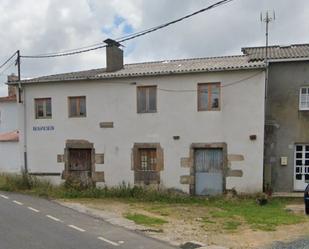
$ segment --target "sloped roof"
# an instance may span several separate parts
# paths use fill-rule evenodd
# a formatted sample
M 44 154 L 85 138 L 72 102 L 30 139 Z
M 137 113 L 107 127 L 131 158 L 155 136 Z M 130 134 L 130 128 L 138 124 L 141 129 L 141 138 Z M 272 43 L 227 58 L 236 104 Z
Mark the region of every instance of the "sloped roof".
M 51 75 L 29 79 L 23 80 L 20 83 L 35 83 L 50 82 L 65 81 L 84 80 L 91 79 L 89 80 L 104 79 L 123 78 L 147 76 L 166 75 L 174 74 L 197 73 L 204 72 L 221 71 L 238 70 L 247 69 L 264 68 L 265 66 L 263 62 L 249 62 L 247 56 L 243 55 L 239 55 L 235 56 L 230 56 L 214 57 L 176 60 L 160 61 L 129 64 L 125 64 L 123 69 L 113 72 L 106 72 L 105 68 L 83 71 L 60 74 Z M 14 82 L 10 83 L 14 85 Z
M 0 142 L 18 142 L 19 140 L 19 132 L 17 131 L 11 131 L 13 132 L 0 133 Z
M 10 96 L 0 97 L 0 102 L 16 102 L 16 95 L 12 96 Z
M 278 46 L 280 45 L 269 46 L 268 49 L 268 59 L 292 59 L 309 58 L 309 44 L 292 44 L 294 45 Z M 252 62 L 257 61 L 261 61 L 265 59 L 266 51 L 266 47 L 264 46 L 262 47 L 248 47 L 242 48 L 242 52 L 249 57 L 250 61 Z

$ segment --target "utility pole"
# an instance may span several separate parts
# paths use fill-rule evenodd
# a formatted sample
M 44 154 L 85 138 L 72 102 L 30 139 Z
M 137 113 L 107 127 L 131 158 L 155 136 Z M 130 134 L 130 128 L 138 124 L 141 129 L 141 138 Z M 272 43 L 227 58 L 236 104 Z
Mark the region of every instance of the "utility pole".
M 273 16 L 271 17 L 270 18 L 269 13 L 267 10 L 264 17 L 262 13 L 260 15 L 260 20 L 262 23 L 265 22 L 265 56 L 264 60 L 266 69 L 265 74 L 265 93 L 264 112 L 264 119 L 266 123 L 267 116 L 266 118 L 266 114 L 267 108 L 266 110 L 267 105 L 268 89 L 268 82 L 269 64 L 268 60 L 269 54 L 268 56 L 269 38 L 269 23 L 275 20 L 275 13 L 273 10 Z M 266 182 L 271 182 L 271 176 L 267 177 L 266 172 L 268 172 L 269 172 L 271 165 L 266 162 L 264 157 L 263 176 L 264 180 L 263 181 L 263 191 L 266 191 L 268 187 L 267 186 Z M 266 128 L 266 124 L 264 127 L 264 142 L 265 140 Z M 266 153 L 266 151 L 264 147 L 264 156 Z M 268 165 L 268 170 L 266 171 L 266 165 Z
M 21 66 L 20 54 L 20 50 L 17 50 L 17 61 L 16 61 L 18 69 L 18 102 L 21 103 L 22 103 L 21 96 L 21 82 L 20 84 L 21 78 L 21 68 L 20 70 Z
M 17 50 L 17 58 L 16 62 L 18 70 L 18 102 L 23 104 L 24 112 L 23 110 L 24 122 L 24 126 L 23 130 L 24 136 L 24 173 L 28 174 L 27 157 L 27 149 L 26 142 L 27 144 L 26 129 L 26 115 L 25 98 L 24 96 L 24 101 L 22 101 L 21 94 L 22 94 L 21 81 L 21 61 L 20 50 Z

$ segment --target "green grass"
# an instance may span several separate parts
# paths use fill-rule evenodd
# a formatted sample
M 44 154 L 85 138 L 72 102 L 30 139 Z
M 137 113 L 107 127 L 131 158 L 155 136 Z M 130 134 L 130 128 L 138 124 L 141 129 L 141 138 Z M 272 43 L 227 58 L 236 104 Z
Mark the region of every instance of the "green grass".
M 168 222 L 167 221 L 160 218 L 147 216 L 142 214 L 135 213 L 133 214 L 126 214 L 125 217 L 130 220 L 134 221 L 136 224 L 148 226 L 159 226 L 164 224 Z
M 215 207 L 220 207 L 220 209 L 217 209 L 210 212 L 211 218 L 216 219 L 233 220 L 239 217 L 245 221 L 252 229 L 255 229 L 267 231 L 271 231 L 275 230 L 277 226 L 282 225 L 287 225 L 294 224 L 302 222 L 304 218 L 302 216 L 294 214 L 285 210 L 285 206 L 291 202 L 291 200 L 285 199 L 272 199 L 267 205 L 263 206 L 257 205 L 254 199 L 250 199 L 246 199 L 229 201 L 222 200 L 212 204 Z
M 256 203 L 256 196 L 239 196 L 228 199 L 224 197 L 204 198 L 192 197 L 184 193 L 178 191 L 167 189 L 145 189 L 124 183 L 116 187 L 106 188 L 85 188 L 73 182 L 68 181 L 67 183 L 60 186 L 54 186 L 46 181 L 42 181 L 26 174 L 14 175 L 2 175 L 0 177 L 0 190 L 20 192 L 50 198 L 63 199 L 86 198 L 93 198 L 97 199 L 104 198 L 112 198 L 131 203 L 151 203 L 147 211 L 152 212 L 161 216 L 173 216 L 173 208 L 180 206 L 188 207 L 182 212 L 190 212 L 185 215 L 190 217 L 191 209 L 193 213 L 195 209 L 204 208 L 208 209 L 202 215 L 205 224 L 221 224 L 221 228 L 228 230 L 234 230 L 241 226 L 239 223 L 247 225 L 253 229 L 268 231 L 274 231 L 278 225 L 286 225 L 299 223 L 303 221 L 304 217 L 285 210 L 285 206 L 292 202 L 295 203 L 295 200 L 279 198 L 269 200 L 267 205 L 261 206 Z M 129 217 L 138 223 L 147 225 L 147 221 L 154 224 L 164 221 L 159 219 L 145 216 L 137 214 L 130 214 Z M 150 218 L 150 221 L 146 220 Z
M 233 221 L 227 221 L 226 223 L 225 221 L 223 228 L 226 230 L 235 230 L 242 224 L 241 222 Z

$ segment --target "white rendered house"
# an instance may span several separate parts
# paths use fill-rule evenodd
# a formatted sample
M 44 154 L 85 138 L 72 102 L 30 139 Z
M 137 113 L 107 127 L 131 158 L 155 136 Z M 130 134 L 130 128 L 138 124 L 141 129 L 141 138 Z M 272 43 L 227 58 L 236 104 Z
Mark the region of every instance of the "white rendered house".
M 32 174 L 47 177 L 56 183 L 69 177 L 74 177 L 87 182 L 102 182 L 108 186 L 118 185 L 122 182 L 142 185 L 159 184 L 169 188 L 176 188 L 188 193 L 200 195 L 219 194 L 228 189 L 234 188 L 239 192 L 249 193 L 262 191 L 263 177 L 263 159 L 265 71 L 263 62 L 249 62 L 245 55 L 165 61 L 130 64 L 123 64 L 123 52 L 114 41 L 107 41 L 107 68 L 47 76 L 21 81 L 21 98 L 19 120 L 22 148 L 25 155 L 23 165 Z M 9 84 L 18 86 L 17 82 Z

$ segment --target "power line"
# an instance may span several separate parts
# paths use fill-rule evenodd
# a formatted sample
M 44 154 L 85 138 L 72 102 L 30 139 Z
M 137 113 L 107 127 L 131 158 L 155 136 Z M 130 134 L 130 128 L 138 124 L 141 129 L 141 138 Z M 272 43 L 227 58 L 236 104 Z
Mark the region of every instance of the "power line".
M 7 64 L 17 53 L 17 50 L 13 55 L 6 60 L 0 67 L 1 68 Z
M 234 0 L 221 0 L 205 8 L 199 10 L 187 15 L 177 19 L 161 25 L 157 26 L 138 32 L 116 39 L 117 42 L 119 43 L 134 39 L 136 38 L 153 32 L 184 20 L 196 15 L 217 7 L 221 5 L 226 4 Z M 20 56 L 22 58 L 50 58 L 68 56 L 83 53 L 88 52 L 106 47 L 108 45 L 103 45 L 92 48 L 92 47 L 100 44 L 95 44 L 82 48 L 82 50 L 74 49 L 69 50 L 62 52 L 49 53 L 45 54 L 32 55 Z
M 238 84 L 255 77 L 265 71 L 263 70 L 261 70 L 249 76 L 236 81 L 225 83 L 225 84 L 220 86 L 220 88 L 228 87 L 233 85 Z M 158 90 L 166 92 L 204 92 L 194 89 L 185 89 L 181 90 L 177 89 L 171 89 L 157 88 Z
M 85 49 L 90 48 L 101 45 L 102 43 L 102 41 L 91 45 L 86 46 L 73 49 L 70 49 L 56 52 L 52 52 L 41 54 L 36 55 L 38 56 L 53 55 L 67 53 L 79 50 L 81 50 Z
M 17 63 L 14 61 L 10 64 L 8 65 L 10 66 L 8 66 L 3 70 L 0 72 L 0 75 L 4 75 L 2 74 L 14 65 Z
M 73 55 L 83 53 L 92 51 L 100 49 L 105 47 L 108 45 L 102 45 L 97 47 L 81 50 L 72 52 L 64 53 L 55 54 L 49 55 L 28 55 L 24 56 L 22 55 L 19 57 L 24 58 L 33 58 L 31 59 L 38 58 L 49 58 L 60 57 Z
M 205 8 L 204 8 L 192 13 L 185 16 L 169 22 L 152 28 L 129 35 L 126 37 L 121 38 L 123 39 L 117 40 L 117 42 L 121 43 L 147 34 L 158 30 L 166 27 L 184 20 L 196 15 L 214 8 L 232 1 L 234 0 L 222 0 L 220 1 L 215 3 Z

